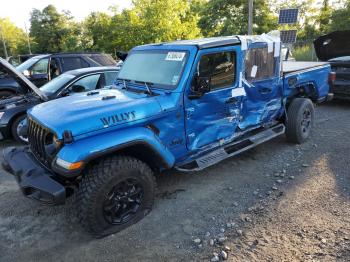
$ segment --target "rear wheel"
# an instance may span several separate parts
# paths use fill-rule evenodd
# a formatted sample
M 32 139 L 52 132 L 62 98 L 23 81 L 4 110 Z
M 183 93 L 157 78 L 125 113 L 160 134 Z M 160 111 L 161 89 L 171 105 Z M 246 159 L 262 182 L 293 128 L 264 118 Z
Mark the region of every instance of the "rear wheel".
M 287 139 L 291 142 L 300 144 L 304 142 L 309 138 L 311 134 L 314 121 L 314 108 L 313 104 L 311 100 L 306 98 L 295 98 L 291 103 L 288 108 L 287 112 L 286 133 Z
M 78 217 L 83 227 L 97 237 L 101 237 L 118 232 L 137 222 L 150 212 L 153 205 L 155 193 L 155 179 L 152 170 L 144 163 L 136 158 L 125 156 L 116 156 L 100 160 L 100 162 L 88 168 L 83 177 L 76 195 L 76 204 Z
M 13 95 L 15 93 L 8 91 L 0 91 L 0 99 L 4 99 Z
M 27 124 L 26 119 L 26 115 L 22 115 L 18 117 L 17 117 L 12 124 L 11 129 L 12 135 L 14 139 L 18 142 L 20 142 L 26 144 L 28 143 L 28 138 L 26 134 L 23 129 L 26 128 Z

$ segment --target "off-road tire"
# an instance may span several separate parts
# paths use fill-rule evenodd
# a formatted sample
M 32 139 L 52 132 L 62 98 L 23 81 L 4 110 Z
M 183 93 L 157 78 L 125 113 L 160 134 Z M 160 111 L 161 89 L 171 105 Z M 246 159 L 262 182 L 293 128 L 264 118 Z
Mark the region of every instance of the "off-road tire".
M 288 141 L 299 144 L 303 143 L 309 138 L 311 134 L 314 121 L 314 108 L 313 104 L 311 100 L 306 98 L 296 98 L 292 100 L 292 101 L 287 110 L 286 129 L 286 136 Z M 306 127 L 302 124 L 305 123 L 304 118 L 305 114 L 309 116 L 309 125 Z
M 26 118 L 26 117 L 25 113 L 24 115 L 21 115 L 14 120 L 11 126 L 11 130 L 12 136 L 16 141 L 21 143 L 26 144 L 29 142 L 24 140 L 18 135 L 17 128 L 20 122 Z
M 4 99 L 14 94 L 13 92 L 7 91 L 0 91 L 0 100 L 3 99 Z
M 79 185 L 79 188 L 76 193 L 75 204 L 79 221 L 85 229 L 97 238 L 100 238 L 120 231 L 136 223 L 148 214 L 152 208 L 154 200 L 156 187 L 155 178 L 151 169 L 147 164 L 135 158 L 127 156 L 120 155 L 102 159 L 97 163 L 87 168 Z M 118 225 L 114 225 L 108 222 L 104 215 L 103 206 L 110 191 L 118 184 L 127 179 L 133 179 L 140 183 L 144 192 L 141 204 L 130 220 L 124 224 Z

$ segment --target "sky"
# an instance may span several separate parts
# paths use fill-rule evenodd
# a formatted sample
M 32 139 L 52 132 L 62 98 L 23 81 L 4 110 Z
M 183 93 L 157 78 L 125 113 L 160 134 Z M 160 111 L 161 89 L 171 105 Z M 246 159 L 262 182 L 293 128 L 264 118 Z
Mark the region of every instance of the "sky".
M 122 9 L 127 8 L 131 6 L 131 0 L 64 0 L 2 0 L 7 2 L 0 9 L 0 17 L 7 17 L 20 28 L 25 28 L 25 22 L 28 28 L 29 26 L 29 18 L 31 10 L 34 8 L 42 10 L 45 7 L 50 4 L 52 4 L 60 11 L 65 10 L 69 10 L 75 18 L 76 20 L 80 21 L 89 14 L 94 11 L 108 11 L 108 7 L 115 5 Z

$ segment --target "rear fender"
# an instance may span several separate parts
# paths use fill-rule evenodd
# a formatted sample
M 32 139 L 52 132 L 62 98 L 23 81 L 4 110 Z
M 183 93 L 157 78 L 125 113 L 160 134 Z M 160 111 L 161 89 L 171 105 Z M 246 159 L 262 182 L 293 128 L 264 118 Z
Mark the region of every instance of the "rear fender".
M 71 163 L 83 161 L 85 165 L 92 160 L 115 153 L 129 151 L 129 153 L 133 154 L 132 149 L 137 147 L 138 149 L 142 148 L 141 154 L 147 156 L 151 155 L 156 161 L 159 168 L 167 169 L 172 167 L 174 165 L 175 159 L 172 153 L 167 149 L 156 135 L 150 129 L 143 127 L 137 127 L 137 128 L 121 130 L 116 131 L 85 138 L 66 145 L 61 149 L 57 155 L 57 157 Z

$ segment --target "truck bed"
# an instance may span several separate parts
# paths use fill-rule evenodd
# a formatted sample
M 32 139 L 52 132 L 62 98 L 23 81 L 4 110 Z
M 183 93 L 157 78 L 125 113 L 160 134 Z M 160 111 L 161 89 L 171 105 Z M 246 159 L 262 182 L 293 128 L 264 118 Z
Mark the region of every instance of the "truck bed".
M 299 61 L 301 62 L 291 61 L 284 61 L 282 65 L 282 71 L 285 76 L 286 74 L 309 69 L 329 64 L 328 62 L 307 62 Z

